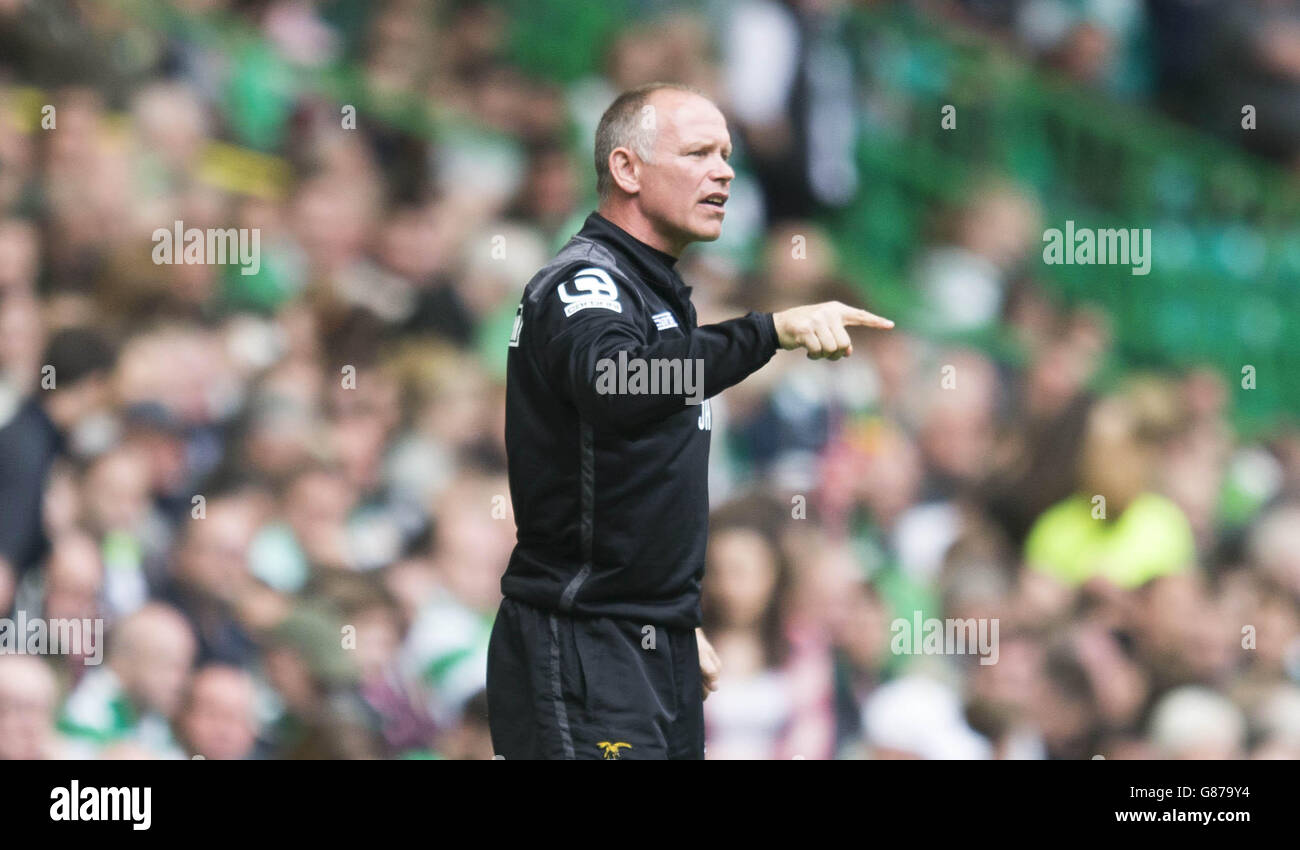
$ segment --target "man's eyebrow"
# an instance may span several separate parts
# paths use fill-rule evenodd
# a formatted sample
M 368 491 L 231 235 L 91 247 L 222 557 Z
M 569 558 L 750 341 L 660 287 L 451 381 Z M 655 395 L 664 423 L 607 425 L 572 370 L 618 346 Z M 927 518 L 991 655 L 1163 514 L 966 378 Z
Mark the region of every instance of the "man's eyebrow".
M 718 147 L 726 154 L 730 153 L 732 149 L 732 143 L 721 144 L 717 140 L 703 139 L 697 139 L 683 143 L 683 149 L 688 150 L 699 150 Z

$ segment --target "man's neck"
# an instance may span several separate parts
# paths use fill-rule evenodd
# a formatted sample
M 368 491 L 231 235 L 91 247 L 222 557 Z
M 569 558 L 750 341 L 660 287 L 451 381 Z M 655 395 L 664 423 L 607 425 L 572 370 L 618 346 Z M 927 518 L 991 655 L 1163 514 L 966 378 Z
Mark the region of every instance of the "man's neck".
M 683 242 L 679 243 L 659 232 L 651 221 L 643 215 L 635 205 L 620 203 L 605 203 L 598 207 L 597 212 L 602 216 L 638 240 L 678 259 L 687 244 Z

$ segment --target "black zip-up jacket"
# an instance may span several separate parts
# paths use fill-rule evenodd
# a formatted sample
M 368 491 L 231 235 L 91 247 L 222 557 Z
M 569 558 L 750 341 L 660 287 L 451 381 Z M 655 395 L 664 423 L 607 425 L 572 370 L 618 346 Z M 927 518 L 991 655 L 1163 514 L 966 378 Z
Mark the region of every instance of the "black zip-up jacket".
M 708 461 L 712 419 L 707 400 L 766 364 L 780 347 L 771 313 L 759 313 L 699 327 L 690 292 L 676 271 L 674 257 L 644 244 L 597 213 L 591 213 L 580 230 L 526 286 L 508 351 L 506 434 L 510 490 L 518 529 L 517 542 L 501 584 L 503 594 L 534 606 L 579 616 L 607 616 L 672 627 L 699 626 L 699 597 L 708 532 Z M 622 352 L 631 373 L 639 359 L 649 369 L 676 362 L 683 371 L 702 361 L 703 395 L 683 382 L 657 381 L 658 394 L 622 392 L 610 379 Z

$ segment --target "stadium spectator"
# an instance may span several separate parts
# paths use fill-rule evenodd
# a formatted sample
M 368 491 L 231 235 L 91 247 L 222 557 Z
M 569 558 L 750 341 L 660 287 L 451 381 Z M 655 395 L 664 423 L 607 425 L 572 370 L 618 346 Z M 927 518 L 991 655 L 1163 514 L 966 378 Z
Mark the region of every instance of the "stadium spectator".
M 41 658 L 34 656 L 0 655 L 0 760 L 21 760 L 87 758 L 93 757 L 93 750 L 63 736 L 55 727 L 60 694 L 56 678 Z
M 255 684 L 251 676 L 240 668 L 221 665 L 211 665 L 197 669 L 189 685 L 184 706 L 177 721 L 180 735 L 191 757 L 200 756 L 206 759 L 230 760 L 251 758 L 255 756 L 258 727 Z
M 160 603 L 148 603 L 118 622 L 110 634 L 106 663 L 86 674 L 69 695 L 58 724 L 64 734 L 104 747 L 124 740 L 147 750 L 153 758 L 185 758 L 171 727 L 179 711 L 194 660 L 195 644 L 190 626 L 176 610 Z

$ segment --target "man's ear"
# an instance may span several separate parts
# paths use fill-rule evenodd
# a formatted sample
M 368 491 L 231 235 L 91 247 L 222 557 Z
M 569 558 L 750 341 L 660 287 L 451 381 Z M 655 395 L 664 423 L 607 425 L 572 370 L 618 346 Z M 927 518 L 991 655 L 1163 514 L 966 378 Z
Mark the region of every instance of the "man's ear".
M 627 147 L 617 147 L 610 153 L 609 166 L 612 179 L 621 190 L 630 195 L 639 194 L 640 162 Z

